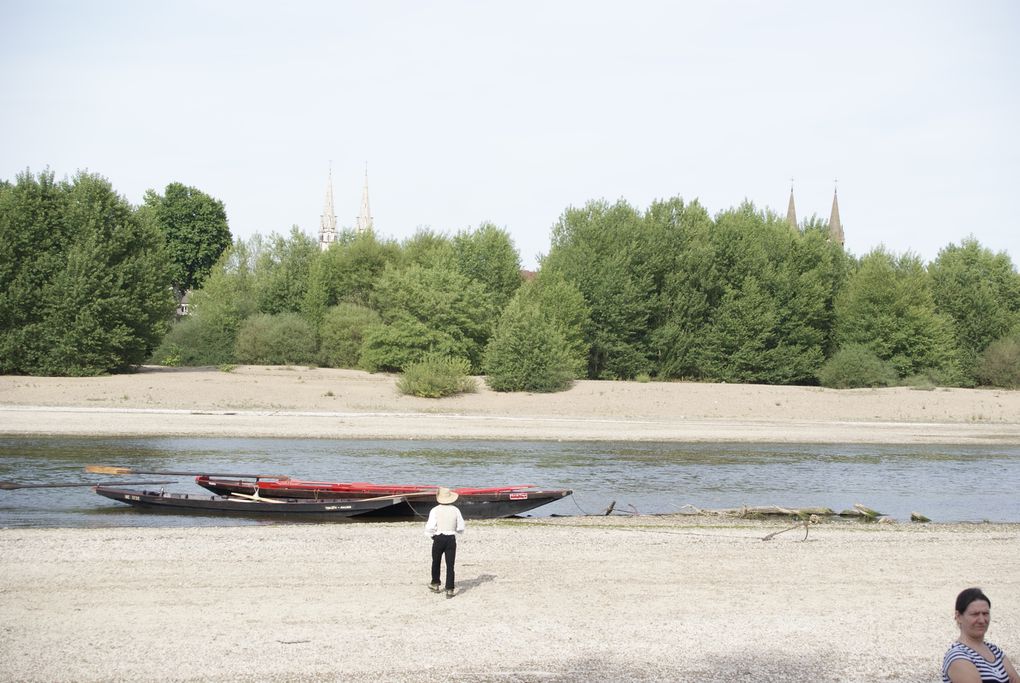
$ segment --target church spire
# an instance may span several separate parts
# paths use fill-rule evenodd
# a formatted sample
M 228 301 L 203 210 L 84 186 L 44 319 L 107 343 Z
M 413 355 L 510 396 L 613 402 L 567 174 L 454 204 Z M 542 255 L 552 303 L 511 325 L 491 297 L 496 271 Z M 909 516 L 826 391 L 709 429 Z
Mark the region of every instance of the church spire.
M 787 222 L 793 229 L 797 229 L 797 223 L 793 187 L 793 180 L 791 177 L 791 188 L 787 216 Z
M 835 187 L 832 206 L 829 222 L 829 237 L 831 241 L 838 242 L 842 247 L 845 243 L 844 233 L 839 214 L 837 191 Z
M 367 163 L 366 163 L 364 184 L 363 188 L 360 213 L 356 222 L 356 231 L 360 233 L 367 231 L 371 231 L 373 227 L 373 219 L 370 212 L 367 170 Z
M 324 209 L 320 219 L 319 245 L 321 250 L 326 251 L 335 241 L 337 236 L 336 223 L 336 216 L 334 211 L 333 190 L 332 178 L 330 165 L 328 181 L 326 192 Z

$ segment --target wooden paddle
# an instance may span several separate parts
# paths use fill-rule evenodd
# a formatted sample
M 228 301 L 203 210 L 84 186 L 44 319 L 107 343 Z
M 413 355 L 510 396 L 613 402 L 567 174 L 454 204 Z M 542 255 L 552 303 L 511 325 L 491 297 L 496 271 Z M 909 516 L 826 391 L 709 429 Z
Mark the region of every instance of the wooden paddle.
M 0 490 L 8 490 L 32 488 L 53 488 L 93 486 L 98 485 L 94 482 L 80 483 L 23 483 L 7 481 L 0 481 Z M 165 484 L 174 483 L 173 481 L 135 481 L 131 482 L 112 482 L 103 485 L 112 486 L 125 486 Z
M 357 500 L 366 501 L 373 501 L 386 500 L 419 496 L 435 496 L 437 491 L 422 491 L 424 492 L 406 493 L 360 499 Z
M 263 498 L 257 495 L 247 494 L 237 492 L 233 492 L 229 495 L 258 502 L 271 503 L 285 503 L 285 500 L 279 500 L 268 498 Z
M 150 474 L 174 476 L 202 476 L 229 477 L 241 479 L 273 479 L 281 481 L 285 481 L 291 478 L 287 475 L 245 474 L 201 472 L 173 471 L 149 471 L 117 466 L 93 466 L 85 466 L 85 471 L 91 473 L 118 475 L 131 474 Z

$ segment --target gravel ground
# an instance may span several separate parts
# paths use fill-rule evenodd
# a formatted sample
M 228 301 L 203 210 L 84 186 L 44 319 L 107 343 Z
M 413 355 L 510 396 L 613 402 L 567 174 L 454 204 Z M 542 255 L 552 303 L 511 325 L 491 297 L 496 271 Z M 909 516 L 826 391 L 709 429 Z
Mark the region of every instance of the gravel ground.
M 995 603 L 990 639 L 1020 659 L 1020 525 L 869 525 L 833 521 L 780 534 L 766 543 L 761 538 L 788 525 L 785 521 L 753 521 L 679 516 L 548 518 L 471 522 L 458 550 L 458 595 L 450 600 L 427 591 L 428 542 L 419 523 L 351 523 L 258 527 L 167 529 L 0 529 L 0 680 L 7 681 L 582 681 L 935 681 L 945 647 L 957 636 L 951 604 L 961 588 L 980 584 Z

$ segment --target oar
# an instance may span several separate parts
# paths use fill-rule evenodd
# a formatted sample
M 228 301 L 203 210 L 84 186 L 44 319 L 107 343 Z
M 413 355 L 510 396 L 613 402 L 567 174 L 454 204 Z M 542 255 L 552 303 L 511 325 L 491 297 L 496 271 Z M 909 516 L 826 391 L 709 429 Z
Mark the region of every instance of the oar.
M 176 476 L 200 476 L 229 477 L 241 479 L 273 479 L 283 481 L 291 479 L 288 475 L 247 474 L 200 472 L 174 471 L 149 471 L 117 466 L 86 466 L 85 471 L 91 473 L 119 475 L 130 474 L 150 474 Z
M 0 490 L 8 490 L 32 488 L 52 488 L 96 486 L 96 482 L 78 483 L 22 483 L 7 481 L 0 481 Z M 134 481 L 132 482 L 110 482 L 103 485 L 112 486 L 125 486 L 146 485 L 167 484 L 175 482 L 170 481 Z
M 367 501 L 375 501 L 395 499 L 419 496 L 436 496 L 436 491 L 425 491 L 423 492 L 398 494 L 376 497 L 360 499 L 357 500 L 364 502 Z
M 237 492 L 232 492 L 230 496 L 234 496 L 258 502 L 271 503 L 284 503 L 285 501 L 281 500 L 277 500 L 269 498 L 263 498 L 257 495 L 245 494 Z

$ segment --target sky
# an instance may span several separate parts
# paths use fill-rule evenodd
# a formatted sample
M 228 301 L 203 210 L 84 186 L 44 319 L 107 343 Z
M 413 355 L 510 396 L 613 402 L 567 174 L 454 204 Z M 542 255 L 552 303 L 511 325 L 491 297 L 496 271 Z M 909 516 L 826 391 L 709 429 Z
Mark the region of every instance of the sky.
M 785 216 L 792 183 L 799 218 L 828 218 L 837 187 L 847 250 L 859 257 L 879 246 L 933 260 L 942 248 L 971 237 L 1020 264 L 1020 204 L 1013 200 L 1020 182 L 1020 4 L 1011 0 L 705 1 L 582 0 L 313 2 L 309 1 L 0 0 L 0 180 L 49 169 L 62 179 L 83 170 L 101 175 L 132 204 L 141 204 L 145 191 L 181 181 L 224 202 L 233 236 L 288 234 L 292 226 L 317 237 L 330 172 L 339 226 L 354 226 L 367 170 L 374 229 L 382 237 L 404 240 L 423 228 L 451 235 L 490 222 L 510 233 L 525 268 L 534 269 L 550 248 L 551 230 L 565 210 L 596 200 L 624 200 L 642 212 L 656 199 L 697 200 L 713 215 L 747 201 Z

